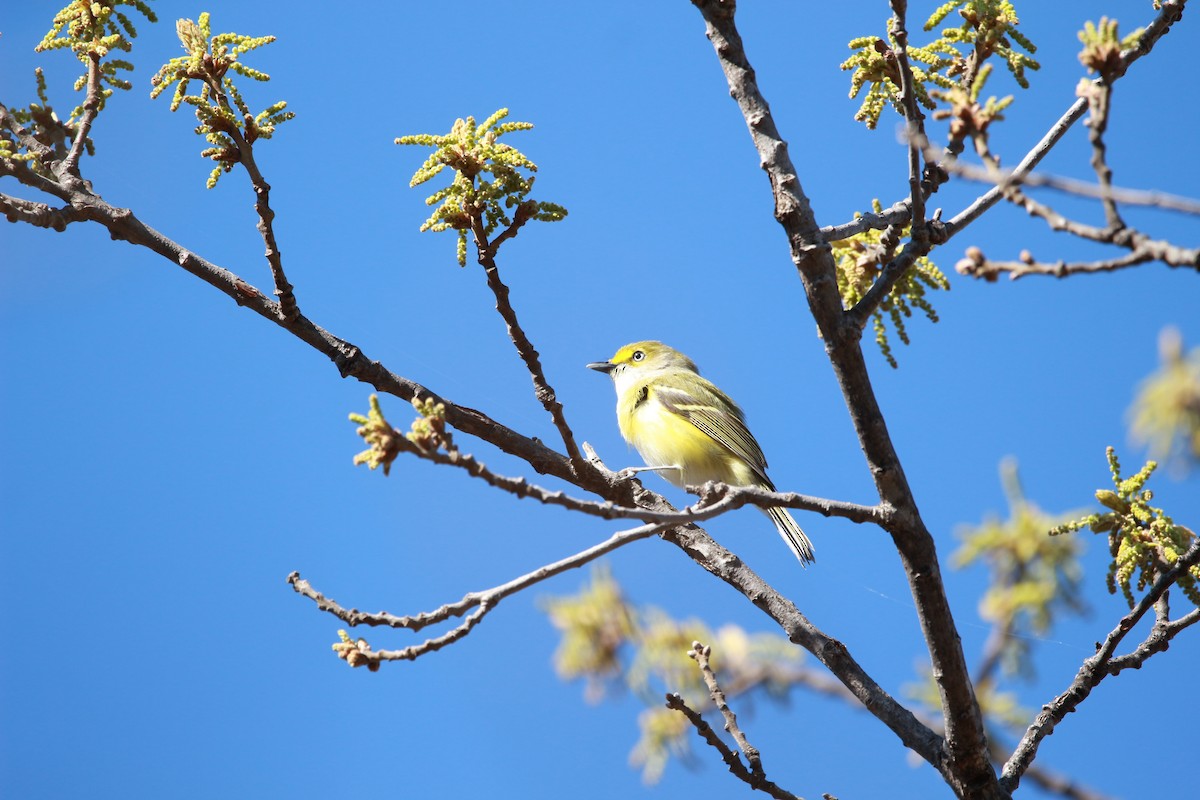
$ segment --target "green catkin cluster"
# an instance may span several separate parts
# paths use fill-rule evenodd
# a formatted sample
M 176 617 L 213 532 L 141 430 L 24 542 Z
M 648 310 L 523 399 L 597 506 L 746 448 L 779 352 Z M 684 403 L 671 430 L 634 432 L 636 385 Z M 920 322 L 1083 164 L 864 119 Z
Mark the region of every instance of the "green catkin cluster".
M 259 139 L 270 139 L 279 125 L 293 118 L 295 113 L 286 110 L 286 102 L 276 102 L 257 114 L 252 113 L 233 80 L 234 74 L 259 82 L 269 81 L 269 75 L 246 65 L 240 60 L 243 55 L 275 41 L 273 36 L 252 37 L 233 33 L 211 35 L 210 16 L 206 11 L 197 20 L 183 19 L 177 21 L 176 30 L 186 54 L 169 60 L 153 77 L 151 97 L 156 98 L 175 85 L 170 108 L 174 112 L 184 103 L 193 107 L 198 121 L 196 133 L 205 137 L 210 146 L 201 152 L 201 156 L 217 162 L 207 181 L 208 188 L 213 188 L 222 174 L 227 173 L 244 158 L 243 150 Z M 189 93 L 192 80 L 201 83 L 200 93 Z
M 893 368 L 898 366 L 888 339 L 888 321 L 904 345 L 909 343 L 905 320 L 913 315 L 913 309 L 920 309 L 930 321 L 937 322 L 938 316 L 927 297 L 928 291 L 949 290 L 950 285 L 944 273 L 926 256 L 917 259 L 873 312 L 872 321 L 876 341 L 884 357 Z M 896 232 L 868 230 L 846 239 L 830 242 L 837 265 L 838 285 L 845 309 L 851 308 L 860 301 L 878 278 L 881 271 L 894 257 L 899 238 L 909 234 L 910 226 Z M 876 215 L 883 210 L 877 198 L 872 204 Z
M 1086 527 L 1096 533 L 1107 533 L 1112 560 L 1107 577 L 1109 592 L 1115 594 L 1118 586 L 1130 607 L 1135 605 L 1135 591 L 1141 592 L 1172 567 L 1190 547 L 1196 535 L 1185 527 L 1177 524 L 1160 508 L 1152 506 L 1153 493 L 1143 488 L 1158 464 L 1150 460 L 1133 476 L 1122 478 L 1115 448 L 1109 447 L 1106 452 L 1115 490 L 1102 489 L 1096 492 L 1096 499 L 1110 511 L 1093 514 L 1052 529 L 1051 535 L 1074 532 Z M 1179 576 L 1178 585 L 1186 597 L 1200 607 L 1200 566 L 1194 565 Z
M 1037 70 L 1040 65 L 1029 54 L 1037 49 L 1017 28 L 1019 20 L 1011 2 L 997 0 L 952 0 L 936 10 L 923 26 L 926 32 L 941 24 L 956 8 L 963 21 L 959 27 L 943 29 L 939 38 L 923 45 L 909 45 L 906 51 L 910 64 L 916 101 L 929 110 L 939 110 L 938 100 L 946 100 L 952 90 L 971 91 L 962 85 L 966 75 L 972 83 L 987 59 L 993 56 L 1002 59 L 1020 87 L 1029 88 L 1025 70 Z M 872 129 L 876 127 L 884 108 L 889 104 L 902 116 L 900 68 L 895 52 L 898 44 L 890 32 L 887 40 L 874 36 L 862 36 L 848 42 L 853 55 L 840 65 L 842 70 L 852 70 L 850 98 L 857 97 L 865 85 L 869 88 L 855 117 Z
M 421 231 L 455 231 L 457 235 L 456 257 L 459 266 L 466 266 L 467 234 L 477 223 L 488 238 L 500 226 L 511 226 L 515 220 L 559 221 L 567 215 L 566 209 L 553 203 L 528 199 L 535 180 L 536 165 L 521 152 L 498 140 L 508 133 L 533 129 L 533 124 L 524 122 L 502 122 L 508 114 L 508 109 L 501 108 L 477 126 L 474 117 L 456 120 L 450 132 L 444 135 L 422 134 L 401 136 L 395 139 L 396 144 L 425 146 L 436 148 L 413 176 L 409 185 L 414 187 L 429 181 L 448 167 L 455 173 L 451 184 L 436 191 L 426 199 L 426 205 L 437 207 L 421 227 Z

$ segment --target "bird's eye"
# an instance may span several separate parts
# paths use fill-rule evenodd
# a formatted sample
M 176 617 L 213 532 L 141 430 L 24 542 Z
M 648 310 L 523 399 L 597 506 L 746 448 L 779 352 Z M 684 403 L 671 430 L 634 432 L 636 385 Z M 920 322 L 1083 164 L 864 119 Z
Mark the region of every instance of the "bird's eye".
M 632 355 L 632 360 L 636 362 L 642 361 L 645 357 L 645 353 L 641 350 L 636 350 Z

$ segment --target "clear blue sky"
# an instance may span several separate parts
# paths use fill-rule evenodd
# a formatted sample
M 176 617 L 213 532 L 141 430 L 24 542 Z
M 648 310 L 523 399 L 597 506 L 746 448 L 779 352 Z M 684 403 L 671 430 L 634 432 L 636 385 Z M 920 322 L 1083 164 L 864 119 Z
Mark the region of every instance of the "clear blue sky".
M 453 470 L 403 459 L 388 478 L 350 464 L 360 446 L 346 413 L 366 410 L 368 391 L 291 337 L 164 260 L 79 224 L 62 234 L 0 224 L 0 332 L 8 347 L 0 393 L 0 583 L 5 591 L 0 662 L 0 794 L 14 798 L 315 797 L 360 790 L 397 797 L 670 798 L 747 792 L 699 745 L 696 771 L 672 763 L 660 785 L 646 788 L 625 760 L 637 737 L 635 697 L 593 706 L 551 670 L 556 638 L 536 598 L 573 592 L 587 577 L 578 572 L 505 602 L 466 641 L 415 662 L 354 672 L 329 651 L 339 625 L 283 583 L 294 568 L 344 605 L 415 614 L 596 543 L 619 527 L 503 496 Z M 153 3 L 162 22 L 139 25 L 134 92 L 117 95 L 94 131 L 99 153 L 84 166 L 99 193 L 195 251 L 270 289 L 247 179 L 236 172 L 208 192 L 192 115 L 148 98 L 150 75 L 179 50 L 172 21 L 212 10 L 214 30 L 279 37 L 248 60 L 274 80 L 243 89 L 256 109 L 283 97 L 298 116 L 260 149 L 285 265 L 305 314 L 395 370 L 526 433 L 555 441 L 477 267 L 456 268 L 451 237 L 418 233 L 427 192 L 406 187 L 425 153 L 391 144 L 397 134 L 446 131 L 456 117 L 508 108 L 538 128 L 511 140 L 539 164 L 538 196 L 569 207 L 567 222 L 529 227 L 502 250 L 501 269 L 575 430 L 616 467 L 637 462 L 617 435 L 610 382 L 582 367 L 636 338 L 661 338 L 686 351 L 745 407 L 780 488 L 870 503 L 870 481 L 776 222 L 766 180 L 690 3 L 462 3 L 451 4 Z M 955 528 L 1005 510 L 996 464 L 1017 457 L 1029 497 L 1049 512 L 1084 507 L 1107 479 L 1104 446 L 1117 445 L 1131 469 L 1145 456 L 1126 439 L 1126 412 L 1138 382 L 1157 366 L 1156 335 L 1169 323 L 1200 344 L 1196 274 L 1153 265 L 1113 276 L 987 284 L 952 276 L 953 292 L 934 299 L 942 322 L 913 321 L 897 372 L 870 354 L 887 421 L 943 557 L 956 548 Z M 887 205 L 906 193 L 904 154 L 889 116 L 875 133 L 851 121 L 845 41 L 884 30 L 886 2 L 741 4 L 740 19 L 749 54 L 822 224 L 842 222 L 877 196 Z M 899 694 L 925 656 L 906 585 L 888 536 L 871 529 L 802 516 L 821 560 L 802 573 L 758 514 L 745 510 L 708 528 L 850 649 L 886 689 Z M 1183 742 L 1193 731 L 1198 634 L 1192 629 L 1143 669 L 1107 682 L 1042 745 L 1040 764 L 1071 773 L 1118 797 L 1179 796 L 1191 779 L 1146 786 L 1165 742 Z M 870 716 L 799 694 L 787 710 L 760 701 L 742 718 L 774 781 L 808 797 L 948 797 L 943 784 Z M 1194 143 L 1200 107 L 1180 94 L 1200 23 L 1190 15 L 1117 88 L 1108 149 L 1117 184 L 1196 195 L 1200 174 Z M 1152 17 L 1150 1 L 1020 3 L 1023 26 L 1044 64 L 992 140 L 1011 165 L 1069 105 L 1080 73 L 1075 36 L 1083 21 L 1107 11 L 1127 31 Z M 771 631 L 770 622 L 670 546 L 651 539 L 609 559 L 632 599 L 680 615 Z M 1105 546 L 1094 540 L 1085 559 L 1092 617 L 1066 624 L 1037 646 L 1038 681 L 1017 688 L 1032 709 L 1061 691 L 1125 607 L 1104 592 Z M 76 64 L 67 54 L 33 55 L 55 4 L 20 3 L 5 11 L 0 49 L 0 98 L 14 106 L 33 99 L 33 65 L 46 65 L 57 107 L 69 112 Z M 995 257 L 1090 258 L 1103 254 L 1004 207 L 937 254 L 947 272 L 971 243 Z M 976 655 L 988 631 L 974 613 L 984 575 L 975 571 L 947 575 L 966 651 Z M 1160 473 L 1155 498 L 1181 521 L 1200 521 L 1200 480 Z M 1200 224 L 1177 215 L 1129 212 L 1148 232 L 1195 247 Z M 1088 179 L 1086 131 L 1079 125 L 1046 168 Z M 949 217 L 981 190 L 968 184 L 937 195 Z M 459 443 L 504 473 L 519 465 L 462 436 Z M 1098 207 L 1048 195 L 1061 209 L 1099 221 Z M 414 639 L 372 632 L 373 645 L 400 648 Z M 1007 74 L 995 74 L 988 93 L 1017 91 Z M 384 398 L 395 423 L 410 418 L 404 403 Z M 687 498 L 651 476 L 646 481 L 682 502 Z

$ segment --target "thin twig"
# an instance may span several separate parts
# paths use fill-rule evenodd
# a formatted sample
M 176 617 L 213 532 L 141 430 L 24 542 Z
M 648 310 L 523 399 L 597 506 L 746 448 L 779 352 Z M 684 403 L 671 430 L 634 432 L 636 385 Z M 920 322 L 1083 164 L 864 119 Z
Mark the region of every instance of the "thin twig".
M 88 57 L 86 92 L 83 107 L 83 113 L 75 128 L 71 148 L 62 163 L 62 170 L 76 179 L 80 179 L 79 163 L 92 126 L 99 110 L 102 89 L 100 81 L 100 54 L 93 52 Z
M 1099 683 L 1112 674 L 1111 665 L 1114 653 L 1125 637 L 1185 571 L 1200 561 L 1200 538 L 1196 538 L 1185 554 L 1169 569 L 1163 572 L 1132 610 L 1122 618 L 1097 649 L 1096 654 L 1084 661 L 1075 678 L 1067 689 L 1043 707 L 1004 766 L 1000 783 L 1009 793 L 1016 790 L 1023 774 L 1032 762 L 1043 739 L 1053 733 L 1058 723 L 1079 706 Z M 1126 666 L 1139 666 L 1151 655 L 1166 648 L 1147 644 L 1156 636 L 1153 630 L 1143 647 L 1148 648 L 1145 656 Z
M 1200 622 L 1200 609 L 1196 609 L 1175 620 L 1157 622 L 1147 637 L 1136 649 L 1125 655 L 1112 658 L 1108 663 L 1107 668 L 1110 675 L 1115 675 L 1126 669 L 1139 669 L 1149 657 L 1168 648 L 1171 639 L 1185 629 Z
M 476 609 L 458 626 L 442 635 L 400 650 L 374 650 L 359 647 L 363 663 L 414 659 L 426 653 L 435 651 L 464 637 L 504 598 L 571 569 L 575 569 L 623 546 L 659 533 L 676 523 L 655 523 L 616 533 L 605 541 L 556 562 L 546 565 L 491 589 L 468 593 L 458 602 L 446 604 L 432 611 L 410 616 L 399 616 L 384 612 L 372 614 L 344 608 L 315 589 L 295 571 L 286 579 L 296 592 L 314 601 L 320 610 L 330 613 L 350 626 L 365 625 L 419 630 L 429 625 L 444 621 L 452 617 L 461 617 L 472 609 Z
M 300 312 L 294 291 L 284 272 L 281 253 L 278 248 L 273 228 L 274 212 L 269 203 L 270 187 L 258 169 L 252 153 L 252 147 L 247 143 L 242 150 L 241 162 L 249 175 L 256 195 L 255 208 L 259 218 L 256 227 L 262 237 L 266 249 L 264 254 L 268 262 L 275 288 L 274 293 L 279 299 L 281 314 L 281 321 L 285 324 L 291 324 L 299 318 Z
M 264 242 L 266 257 L 274 285 L 274 294 L 278 299 L 280 310 L 280 321 L 286 326 L 295 322 L 301 316 L 293 287 L 288 280 L 284 271 L 281 253 L 278 247 L 273 227 L 275 214 L 269 202 L 271 188 L 258 167 L 253 152 L 253 143 L 234 125 L 227 125 L 222 129 L 238 149 L 238 161 L 245 168 L 255 193 L 255 208 L 258 218 L 256 226 Z M 211 76 L 206 82 L 213 95 L 213 102 L 230 114 L 238 113 L 230 103 L 220 79 Z M 255 120 L 251 115 L 245 114 L 246 129 L 253 133 L 250 127 Z
M 515 311 L 509 299 L 510 289 L 501 280 L 495 258 L 495 254 L 500 244 L 517 234 L 520 228 L 531 216 L 523 204 L 518 210 L 509 226 L 493 241 L 489 242 L 484 226 L 480 210 L 476 209 L 470 217 L 478 254 L 478 261 L 484 268 L 488 285 L 496 299 L 496 308 L 505 322 L 509 336 L 531 376 L 535 391 L 535 396 L 549 414 L 562 439 L 569 459 L 575 469 L 586 469 L 587 463 L 581 454 L 565 416 L 563 408 L 547 379 L 541 364 L 538 352 L 521 327 Z
M 1194 215 L 1200 215 L 1200 200 L 1156 191 L 1139 190 L 1113 186 L 1105 189 L 1096 184 L 1076 179 L 1034 172 L 1018 175 L 1015 170 L 993 170 L 953 159 L 940 164 L 949 172 L 972 182 L 985 183 L 1004 188 L 1016 186 L 1043 187 L 1083 197 L 1098 199 L 1108 197 L 1123 204 L 1151 207 Z M 929 143 L 925 148 L 926 158 L 933 152 L 937 152 L 933 144 Z
M 1119 270 L 1158 260 L 1168 267 L 1200 270 L 1200 248 L 1191 249 L 1183 248 L 1161 240 L 1152 240 L 1136 230 L 1126 228 L 1123 232 L 1126 246 L 1133 248 L 1128 254 L 1108 259 L 1080 262 L 1039 262 L 1026 252 L 1020 261 L 998 261 L 988 259 L 978 247 L 969 248 L 965 257 L 956 263 L 955 269 L 960 274 L 994 281 L 1000 274 L 1007 274 L 1014 280 L 1033 275 L 1039 275 L 1063 278 L 1077 274 L 1093 274 Z M 1065 230 L 1094 241 L 1105 241 L 1104 230 L 1063 218 L 1051 209 L 1037 215 L 1044 216 L 1051 227 L 1057 230 Z M 1027 198 L 1023 204 L 1028 208 L 1033 204 Z M 1101 235 L 1093 235 L 1098 230 Z
M 701 715 L 689 707 L 678 693 L 667 693 L 666 698 L 666 707 L 680 712 L 693 726 L 704 741 L 718 751 L 732 774 L 755 789 L 763 791 L 777 800 L 800 800 L 797 796 L 790 793 L 773 783 L 749 771 L 736 754 L 717 734 Z
M 732 737 L 749 764 L 752 775 L 760 780 L 765 780 L 765 771 L 762 764 L 760 751 L 749 742 L 737 722 L 736 716 L 728 704 L 725 695 L 718 682 L 710 664 L 711 648 L 698 641 L 693 641 L 691 648 L 688 652 L 688 656 L 696 661 L 715 707 L 721 714 L 725 721 L 724 728 Z

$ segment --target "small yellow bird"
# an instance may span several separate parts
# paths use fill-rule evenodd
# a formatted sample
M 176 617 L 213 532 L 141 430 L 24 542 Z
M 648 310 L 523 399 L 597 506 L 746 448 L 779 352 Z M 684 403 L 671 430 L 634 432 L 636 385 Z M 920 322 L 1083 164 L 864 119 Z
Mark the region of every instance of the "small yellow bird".
M 743 412 L 728 395 L 702 376 L 691 359 L 659 341 L 642 341 L 622 346 L 609 361 L 587 364 L 588 368 L 611 375 L 616 389 L 618 422 L 623 438 L 637 450 L 648 466 L 642 469 L 661 472 L 665 478 L 677 486 L 698 485 L 714 479 L 733 486 L 751 486 L 776 491 L 766 473 L 767 463 L 760 447 L 745 424 Z M 814 561 L 813 545 L 785 508 L 763 509 L 803 566 Z

